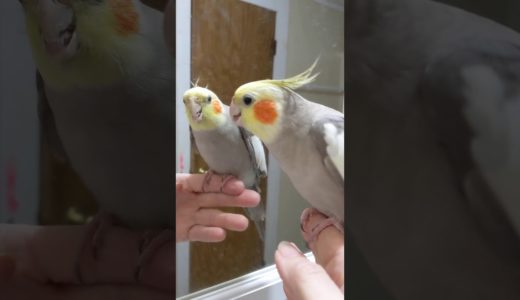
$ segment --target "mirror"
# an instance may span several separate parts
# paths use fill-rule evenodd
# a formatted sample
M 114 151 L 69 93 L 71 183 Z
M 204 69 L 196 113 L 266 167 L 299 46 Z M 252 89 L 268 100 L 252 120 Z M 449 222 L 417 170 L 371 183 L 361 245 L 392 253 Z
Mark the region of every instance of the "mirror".
M 214 91 L 225 104 L 229 104 L 235 89 L 243 83 L 268 78 L 285 78 L 300 73 L 309 67 L 319 55 L 320 59 L 314 72 L 321 72 L 316 81 L 296 91 L 304 97 L 341 111 L 344 109 L 344 27 L 344 0 L 315 0 L 251 1 L 229 0 L 210 1 L 206 0 L 177 1 L 177 76 L 176 83 L 177 93 L 176 140 L 177 172 L 201 173 L 207 171 L 207 166 L 199 155 L 190 146 L 189 131 L 182 101 L 182 94 L 191 87 L 191 82 L 198 81 L 198 85 L 205 86 Z M 246 231 L 238 233 L 230 232 L 224 242 L 213 244 L 192 242 L 179 244 L 177 248 L 177 298 L 236 278 L 274 264 L 274 251 L 281 240 L 293 241 L 302 249 L 307 249 L 300 233 L 300 214 L 308 205 L 298 194 L 286 176 L 280 169 L 275 158 L 268 156 L 268 177 L 261 183 L 262 201 L 266 201 L 265 239 L 261 241 L 252 222 Z M 240 208 L 228 210 L 243 214 Z

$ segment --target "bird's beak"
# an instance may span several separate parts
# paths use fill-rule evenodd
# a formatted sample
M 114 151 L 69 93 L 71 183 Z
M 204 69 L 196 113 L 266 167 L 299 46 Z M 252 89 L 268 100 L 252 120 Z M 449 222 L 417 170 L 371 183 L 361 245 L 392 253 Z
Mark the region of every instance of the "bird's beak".
M 241 112 L 240 108 L 236 105 L 235 105 L 233 100 L 232 99 L 230 106 L 230 113 L 233 120 L 238 126 L 243 126 L 241 118 Z
M 193 100 L 189 100 L 188 105 L 188 107 L 191 113 L 192 119 L 193 121 L 200 122 L 202 119 L 202 109 L 201 105 L 197 103 Z
M 49 56 L 58 59 L 65 59 L 70 57 L 76 53 L 79 48 L 79 43 L 76 35 L 75 26 L 75 20 L 74 13 L 68 1 L 62 1 L 62 2 L 46 0 L 47 1 L 38 1 L 38 16 L 39 28 L 41 32 L 45 49 Z

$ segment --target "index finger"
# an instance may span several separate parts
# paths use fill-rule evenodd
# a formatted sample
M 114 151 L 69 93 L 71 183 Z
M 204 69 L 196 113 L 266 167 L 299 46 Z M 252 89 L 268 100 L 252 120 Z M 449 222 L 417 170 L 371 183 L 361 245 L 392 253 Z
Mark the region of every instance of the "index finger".
M 199 194 L 198 204 L 202 207 L 254 207 L 258 205 L 261 199 L 259 194 L 257 192 L 250 190 L 244 190 L 242 193 L 236 196 L 228 195 L 220 193 L 207 193 Z
M 198 193 L 203 192 L 202 189 L 206 175 L 207 174 L 195 174 L 178 173 L 176 176 L 176 180 L 178 184 L 182 184 L 183 188 L 189 191 Z M 222 188 L 222 192 L 229 195 L 238 195 L 246 189 L 243 182 L 237 179 L 233 178 L 228 181 Z M 215 174 L 212 175 L 212 180 L 206 185 L 205 192 L 212 193 L 217 193 L 221 192 L 221 183 L 214 179 L 220 178 L 222 179 L 226 176 Z
M 331 277 L 339 287 L 344 287 L 344 235 L 334 226 L 329 226 L 320 232 L 315 242 L 308 244 L 315 257 L 317 263 L 323 266 Z M 310 216 L 305 228 L 302 229 L 307 231 L 314 226 L 326 219 L 327 217 L 320 213 L 315 213 Z

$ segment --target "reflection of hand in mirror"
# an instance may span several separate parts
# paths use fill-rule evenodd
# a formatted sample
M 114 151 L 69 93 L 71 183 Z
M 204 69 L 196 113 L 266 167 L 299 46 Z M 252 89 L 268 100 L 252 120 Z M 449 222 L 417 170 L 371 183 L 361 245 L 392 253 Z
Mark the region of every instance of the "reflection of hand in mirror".
M 248 220 L 244 215 L 222 212 L 214 207 L 253 207 L 259 204 L 260 200 L 260 195 L 254 191 L 245 189 L 242 182 L 234 179 L 227 181 L 221 190 L 221 184 L 222 180 L 219 180 L 220 175 L 214 174 L 211 181 L 205 185 L 204 181 L 206 177 L 204 174 L 176 174 L 176 242 L 189 241 L 218 242 L 225 240 L 226 234 L 226 230 L 239 231 L 244 231 L 248 226 Z M 203 184 L 205 192 L 202 192 Z
M 315 257 L 317 264 L 308 260 L 293 243 L 281 242 L 275 254 L 275 260 L 278 271 L 283 281 L 284 289 L 288 299 L 344 299 L 344 235 L 334 226 L 328 226 L 319 233 L 319 235 L 308 244 Z M 302 224 L 302 234 L 304 235 L 328 217 L 314 210 L 309 216 L 308 221 Z
M 173 286 L 171 282 L 175 271 L 172 267 L 174 259 L 173 243 L 160 249 L 143 271 L 141 284 L 137 285 L 133 275 L 134 267 L 139 257 L 138 241 L 141 239 L 143 232 L 133 232 L 121 227 L 112 227 L 107 231 L 102 254 L 103 260 L 98 262 L 94 260 L 83 269 L 87 285 L 77 285 L 74 269 L 78 251 L 82 244 L 86 226 L 40 226 L 0 224 L 0 289 L 3 299 L 140 299 L 171 299 Z

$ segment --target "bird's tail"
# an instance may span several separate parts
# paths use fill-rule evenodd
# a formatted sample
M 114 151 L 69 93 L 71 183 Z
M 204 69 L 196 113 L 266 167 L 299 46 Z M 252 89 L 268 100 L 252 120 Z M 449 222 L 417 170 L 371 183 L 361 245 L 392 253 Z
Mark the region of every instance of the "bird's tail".
M 261 201 L 256 207 L 245 208 L 246 213 L 251 221 L 253 221 L 258 234 L 262 242 L 264 242 L 265 238 L 265 224 L 266 214 L 265 205 L 265 201 Z M 260 194 L 260 188 L 256 186 L 252 187 L 249 188 L 253 190 L 254 190 Z

